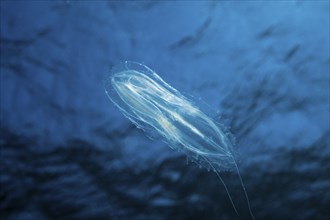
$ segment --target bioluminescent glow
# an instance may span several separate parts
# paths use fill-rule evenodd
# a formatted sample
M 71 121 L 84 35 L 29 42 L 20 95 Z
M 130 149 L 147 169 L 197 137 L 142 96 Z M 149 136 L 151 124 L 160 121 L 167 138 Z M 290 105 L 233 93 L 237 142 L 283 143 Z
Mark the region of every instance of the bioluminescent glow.
M 104 86 L 106 93 L 113 103 L 120 109 L 123 114 L 137 126 L 152 136 L 157 135 L 172 148 L 183 152 L 192 160 L 208 169 L 214 170 L 224 185 L 233 206 L 236 212 L 236 208 L 233 203 L 226 186 L 218 174 L 218 170 L 234 168 L 238 170 L 234 157 L 233 145 L 225 133 L 216 123 L 189 100 L 159 77 L 155 72 L 144 65 L 138 63 L 126 61 L 106 79 Z

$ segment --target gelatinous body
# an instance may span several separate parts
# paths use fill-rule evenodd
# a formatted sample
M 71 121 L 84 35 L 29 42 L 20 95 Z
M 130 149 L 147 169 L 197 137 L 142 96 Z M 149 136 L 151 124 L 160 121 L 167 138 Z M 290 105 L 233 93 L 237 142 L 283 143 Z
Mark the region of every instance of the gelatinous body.
M 176 90 L 164 81 L 153 71 L 147 67 L 141 64 L 129 62 L 124 62 L 119 72 L 114 72 L 107 80 L 105 84 L 105 90 L 109 97 L 114 103 L 124 114 L 128 118 L 138 127 L 143 129 L 152 136 L 157 135 L 173 149 L 177 149 L 183 152 L 192 160 L 205 167 L 218 170 L 234 168 L 235 164 L 233 156 L 233 148 L 232 144 L 226 135 L 217 124 L 190 101 Z
M 164 141 L 172 148 L 183 152 L 192 160 L 202 166 L 215 171 L 220 180 L 223 184 L 227 192 L 234 209 L 238 213 L 225 184 L 217 171 L 224 169 L 230 169 L 234 168 L 238 173 L 240 181 L 244 190 L 251 216 L 254 219 L 253 215 L 251 211 L 248 197 L 236 163 L 234 157 L 233 145 L 223 130 L 209 117 L 205 114 L 196 106 L 179 92 L 164 81 L 153 71 L 147 67 L 138 63 L 126 61 L 113 70 L 112 74 L 106 79 L 104 86 L 107 95 L 112 101 L 122 112 L 130 120 L 139 128 L 143 129 L 150 136 L 156 136 Z

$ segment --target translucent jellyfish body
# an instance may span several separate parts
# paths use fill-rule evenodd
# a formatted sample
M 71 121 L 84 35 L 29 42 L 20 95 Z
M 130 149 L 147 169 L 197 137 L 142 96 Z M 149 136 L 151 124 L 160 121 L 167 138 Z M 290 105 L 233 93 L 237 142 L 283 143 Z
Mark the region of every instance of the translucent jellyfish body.
M 147 67 L 141 64 L 130 62 L 124 62 L 118 71 L 116 70 L 107 80 L 105 87 L 106 92 L 115 105 L 122 111 L 124 115 L 134 123 L 139 128 L 141 128 L 151 136 L 158 136 L 172 148 L 177 149 L 185 153 L 191 160 L 195 161 L 205 167 L 218 170 L 223 169 L 229 169 L 233 167 L 235 163 L 233 156 L 233 147 L 230 141 L 226 135 L 217 124 L 190 101 L 179 92 L 164 81 L 153 71 Z

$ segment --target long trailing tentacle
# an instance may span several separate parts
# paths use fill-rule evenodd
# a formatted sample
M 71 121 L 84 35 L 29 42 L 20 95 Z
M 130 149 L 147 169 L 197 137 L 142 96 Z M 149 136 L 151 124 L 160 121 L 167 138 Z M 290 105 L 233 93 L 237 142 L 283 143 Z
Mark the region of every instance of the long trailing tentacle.
M 255 220 L 255 218 L 251 209 L 249 198 L 245 187 L 239 170 L 237 164 L 235 160 L 233 158 L 235 166 L 235 167 L 237 171 L 240 181 L 241 184 L 247 201 L 249 212 L 251 216 L 252 219 Z M 209 164 L 213 169 L 215 172 L 217 176 L 224 186 L 227 194 L 234 209 L 237 215 L 239 216 L 239 214 L 235 206 L 228 189 L 226 185 L 222 179 L 217 171 L 212 164 L 207 158 L 203 156 L 203 157 Z
M 239 178 L 244 191 L 248 206 L 249 212 L 253 220 L 255 220 L 255 218 L 253 214 L 251 209 L 250 204 L 249 198 L 244 185 L 240 172 L 237 165 L 236 161 L 234 159 L 234 162 Z
M 202 156 L 205 160 L 206 161 L 209 163 L 210 167 L 212 167 L 212 168 L 216 174 L 217 176 L 224 186 L 225 189 L 230 201 L 237 215 L 239 216 L 239 214 L 233 201 L 228 189 L 225 183 L 222 179 L 219 174 L 215 168 L 212 164 L 206 157 Z

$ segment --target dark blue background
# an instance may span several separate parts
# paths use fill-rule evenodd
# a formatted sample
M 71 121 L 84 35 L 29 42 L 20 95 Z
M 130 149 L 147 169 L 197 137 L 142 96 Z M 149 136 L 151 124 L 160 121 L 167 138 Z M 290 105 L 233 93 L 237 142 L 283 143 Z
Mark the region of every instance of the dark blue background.
M 239 155 L 239 165 L 256 219 L 330 219 L 329 85 L 329 1 L 164 1 L 125 2 L 121 1 L 1 1 L 1 106 L 0 212 L 3 219 L 190 219 L 248 219 L 245 198 L 237 175 L 233 172 L 220 172 L 242 215 L 237 216 L 231 206 L 223 186 L 214 173 L 193 164 L 186 165 L 185 156 L 172 150 L 162 142 L 149 140 L 122 115 L 107 98 L 102 87 L 102 80 L 114 65 L 127 59 L 143 63 L 153 69 L 167 82 L 194 100 L 208 112 L 218 112 L 214 119 L 229 127 L 236 138 Z

